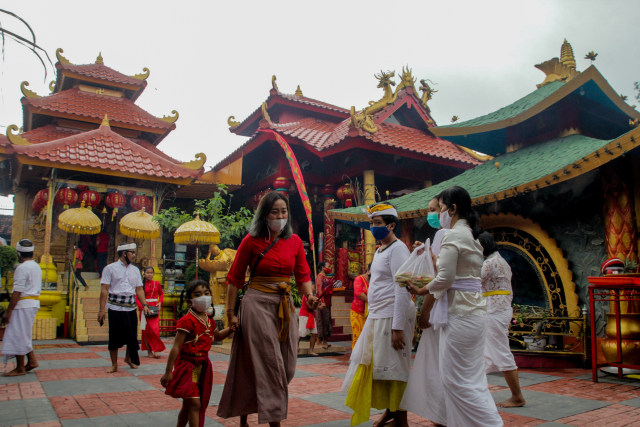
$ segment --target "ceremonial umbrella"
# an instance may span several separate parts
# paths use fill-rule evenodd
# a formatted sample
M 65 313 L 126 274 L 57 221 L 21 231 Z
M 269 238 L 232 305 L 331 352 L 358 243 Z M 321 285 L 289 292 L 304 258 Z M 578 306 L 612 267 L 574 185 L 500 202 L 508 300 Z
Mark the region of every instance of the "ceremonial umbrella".
M 199 249 L 198 245 L 205 244 L 215 244 L 220 243 L 220 233 L 214 225 L 208 222 L 200 220 L 199 214 L 196 214 L 196 218 L 183 224 L 175 231 L 174 238 L 174 243 L 192 244 L 196 244 L 196 279 L 198 276 L 198 265 Z
M 58 224 L 59 228 L 67 232 L 77 235 L 83 234 L 90 235 L 97 234 L 101 231 L 102 224 L 99 218 L 93 213 L 91 209 L 85 207 L 83 200 L 81 207 L 68 209 L 61 213 L 59 217 Z M 77 287 L 76 285 L 71 291 L 71 299 L 68 304 L 75 308 L 71 313 L 72 317 L 71 321 L 73 326 L 75 323 L 74 312 L 77 305 L 77 296 L 74 291 Z M 76 246 L 74 243 L 74 253 L 69 276 L 75 274 L 76 256 Z
M 145 239 L 157 239 L 160 235 L 160 227 L 157 221 L 153 219 L 153 216 L 145 212 L 144 208 L 141 210 L 127 214 L 120 220 L 120 229 L 121 233 L 129 237 Z

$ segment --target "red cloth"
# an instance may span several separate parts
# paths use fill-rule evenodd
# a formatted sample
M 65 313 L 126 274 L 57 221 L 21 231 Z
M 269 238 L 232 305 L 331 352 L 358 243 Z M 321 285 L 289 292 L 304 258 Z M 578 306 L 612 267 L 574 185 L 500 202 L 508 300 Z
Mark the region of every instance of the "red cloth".
M 174 364 L 171 381 L 167 387 L 165 393 L 175 398 L 179 398 L 200 397 L 201 403 L 201 409 L 199 415 L 199 426 L 204 427 L 206 411 L 210 398 L 213 384 L 212 365 L 207 355 L 194 357 L 185 353 L 181 350 Z M 197 382 L 194 382 L 193 373 L 195 369 L 200 369 L 200 374 Z
M 307 297 L 305 294 L 302 298 L 300 311 L 299 314 L 302 318 L 302 316 L 307 316 L 307 321 L 306 328 L 312 330 L 315 326 L 315 318 L 314 311 L 309 309 L 307 301 Z
M 109 243 L 110 239 L 109 234 L 103 231 L 103 232 L 99 233 L 96 240 L 97 249 L 96 249 L 98 253 L 107 253 L 108 251 Z
M 146 345 L 148 344 L 152 352 L 161 352 L 166 348 L 159 335 L 159 322 L 160 316 L 146 318 L 146 326 L 144 330 L 142 330 L 143 339 L 141 341 L 141 350 L 149 350 Z M 147 301 L 149 306 L 157 306 L 162 304 L 163 298 L 163 290 L 161 284 L 157 281 L 145 281 L 144 285 L 145 299 L 158 299 L 159 301 L 155 302 L 151 301 Z M 142 306 L 136 294 L 136 303 L 140 312 L 140 320 L 141 318 L 143 310 Z
M 213 343 L 213 334 L 216 329 L 216 324 L 214 320 L 207 316 L 208 326 L 206 327 L 201 319 L 190 309 L 187 314 L 178 320 L 176 327 L 179 332 L 181 330 L 187 333 L 187 337 L 181 349 L 181 351 L 198 356 L 206 355 L 209 351 Z
M 75 269 L 78 270 L 82 270 L 83 266 L 82 261 L 84 257 L 84 255 L 83 251 L 79 248 L 77 248 L 75 252 L 75 256 L 76 262 Z
M 356 277 L 354 281 L 354 298 L 351 306 L 351 310 L 358 313 L 364 313 L 365 309 L 365 301 L 362 300 L 356 297 L 361 294 L 368 294 L 368 283 L 364 276 L 361 275 Z
M 333 287 L 334 279 L 328 277 L 323 273 L 317 275 L 316 280 L 317 296 L 327 307 L 331 307 L 331 296 L 333 291 Z
M 253 276 L 288 277 L 294 274 L 298 288 L 302 283 L 310 281 L 310 270 L 306 260 L 302 240 L 295 234 L 286 239 L 280 239 L 265 255 L 258 265 Z M 227 282 L 239 289 L 245 284 L 247 268 L 251 268 L 259 255 L 270 245 L 272 241 L 267 241 L 263 238 L 252 237 L 248 234 L 242 241 L 237 251 L 236 256 L 227 276 Z

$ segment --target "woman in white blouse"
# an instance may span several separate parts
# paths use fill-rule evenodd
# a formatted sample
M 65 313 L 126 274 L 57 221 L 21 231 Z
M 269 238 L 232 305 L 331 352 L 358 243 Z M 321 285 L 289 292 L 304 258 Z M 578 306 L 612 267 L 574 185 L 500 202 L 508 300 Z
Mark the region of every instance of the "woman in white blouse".
M 440 382 L 432 385 L 443 389 L 446 409 L 446 423 L 447 427 L 464 426 L 503 426 L 502 421 L 488 387 L 485 370 L 486 301 L 482 295 L 481 274 L 483 260 L 482 247 L 477 240 L 480 231 L 477 214 L 472 210 L 469 192 L 455 185 L 440 194 L 440 223 L 443 228 L 450 229 L 443 238 L 437 264 L 437 275 L 426 287 L 420 288 L 410 285 L 406 288 L 413 294 L 433 294 L 435 301 L 429 321 L 435 330 L 440 331 Z M 410 405 L 407 409 L 413 411 Z

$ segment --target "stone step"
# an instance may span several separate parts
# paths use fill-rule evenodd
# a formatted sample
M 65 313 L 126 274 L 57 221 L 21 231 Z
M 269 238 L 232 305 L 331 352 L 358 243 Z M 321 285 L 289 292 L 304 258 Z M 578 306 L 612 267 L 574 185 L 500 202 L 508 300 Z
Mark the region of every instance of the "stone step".
M 108 342 L 108 334 L 97 334 L 93 335 L 88 335 L 86 341 L 95 342 Z
M 105 323 L 106 324 L 102 327 L 98 326 L 94 327 L 87 327 L 87 332 L 89 336 L 98 335 L 108 334 L 109 329 L 107 324 Z

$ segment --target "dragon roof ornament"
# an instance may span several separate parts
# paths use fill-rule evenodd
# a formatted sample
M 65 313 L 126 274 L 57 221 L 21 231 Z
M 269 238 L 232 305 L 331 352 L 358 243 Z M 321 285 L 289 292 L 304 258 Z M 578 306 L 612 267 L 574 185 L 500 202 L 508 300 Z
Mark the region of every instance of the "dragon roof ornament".
M 149 77 L 150 73 L 150 72 L 149 68 L 145 67 L 144 67 L 142 73 L 136 74 L 132 76 L 131 77 L 138 80 L 145 80 Z
M 21 91 L 26 98 L 40 98 L 41 96 L 32 91 L 26 88 L 30 85 L 28 81 L 23 81 L 20 86 L 21 90 Z
M 203 153 L 197 153 L 195 156 L 196 160 L 194 160 L 187 162 L 182 163 L 181 166 L 186 168 L 188 169 L 197 170 L 201 169 L 204 165 L 207 159 L 205 154 Z
M 161 118 L 159 119 L 165 122 L 173 124 L 174 123 L 178 120 L 179 116 L 179 115 L 178 111 L 174 110 L 172 110 L 171 113 L 173 115 L 169 116 L 164 116 Z
M 227 123 L 229 126 L 230 127 L 235 127 L 241 124 L 242 123 L 235 120 L 235 115 L 234 117 L 233 115 L 228 117 Z
M 276 91 L 277 92 L 279 92 L 279 89 L 276 82 L 277 78 L 276 75 L 272 75 L 272 89 Z
M 57 81 L 53 80 L 49 83 L 49 88 L 51 93 L 55 92 L 56 82 Z
M 64 53 L 64 50 L 62 48 L 58 48 L 57 50 L 56 48 L 56 56 L 58 60 L 61 64 L 70 65 L 72 65 L 70 61 L 63 56 L 62 53 Z
M 18 145 L 23 146 L 32 145 L 31 143 L 21 136 L 17 125 L 11 123 L 7 128 L 6 136 L 13 145 Z M 12 133 L 18 131 L 19 133 Z

